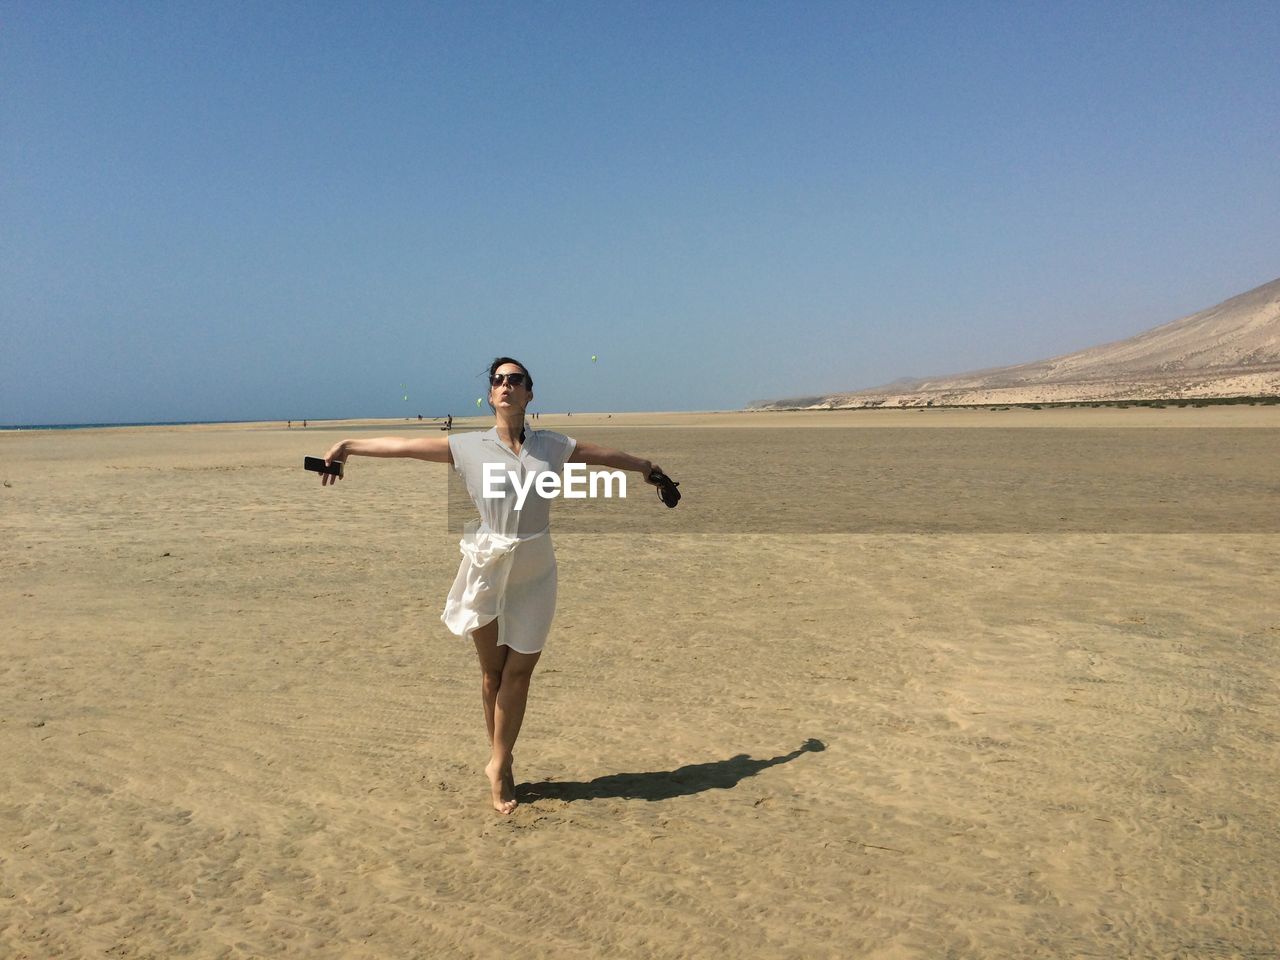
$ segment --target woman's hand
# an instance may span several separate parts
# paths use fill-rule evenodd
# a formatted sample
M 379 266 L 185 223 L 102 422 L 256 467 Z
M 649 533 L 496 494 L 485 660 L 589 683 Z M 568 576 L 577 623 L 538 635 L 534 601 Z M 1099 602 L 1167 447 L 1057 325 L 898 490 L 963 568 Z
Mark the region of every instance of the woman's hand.
M 344 440 L 338 442 L 326 453 L 325 457 L 326 465 L 330 465 L 334 462 L 345 463 L 348 455 L 347 445 L 348 441 Z M 328 485 L 342 478 L 334 474 L 325 473 L 321 475 L 321 481 L 322 485 Z
M 652 478 L 655 473 L 661 472 L 660 466 L 649 461 L 644 461 L 647 465 L 642 472 L 646 483 L 657 486 L 657 482 Z

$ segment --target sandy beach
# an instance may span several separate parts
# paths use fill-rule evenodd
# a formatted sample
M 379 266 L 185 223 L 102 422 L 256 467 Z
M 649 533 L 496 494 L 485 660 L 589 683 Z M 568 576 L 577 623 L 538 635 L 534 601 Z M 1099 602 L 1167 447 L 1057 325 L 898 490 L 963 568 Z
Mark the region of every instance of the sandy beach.
M 643 487 L 623 502 L 556 505 L 560 612 L 534 681 L 515 763 L 521 807 L 506 819 L 490 809 L 476 657 L 437 619 L 459 558 L 446 468 L 417 462 L 358 460 L 334 490 L 300 467 L 340 437 L 435 429 L 401 421 L 13 432 L 0 434 L 0 597 L 5 611 L 0 666 L 0 956 L 16 958 L 705 958 L 1276 958 L 1280 934 L 1280 407 L 869 411 L 544 416 L 537 424 L 653 457 L 681 482 L 687 500 L 669 512 Z

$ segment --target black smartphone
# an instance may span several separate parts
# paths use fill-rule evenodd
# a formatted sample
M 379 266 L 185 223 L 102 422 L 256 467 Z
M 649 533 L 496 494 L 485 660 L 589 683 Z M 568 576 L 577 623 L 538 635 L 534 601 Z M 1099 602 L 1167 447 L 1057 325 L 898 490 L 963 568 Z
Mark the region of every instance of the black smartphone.
M 309 456 L 304 458 L 304 468 L 309 471 L 312 471 L 324 474 L 334 475 L 340 478 L 343 476 L 343 463 L 340 461 L 335 461 L 330 465 L 326 465 L 326 461 L 322 458 L 311 457 Z

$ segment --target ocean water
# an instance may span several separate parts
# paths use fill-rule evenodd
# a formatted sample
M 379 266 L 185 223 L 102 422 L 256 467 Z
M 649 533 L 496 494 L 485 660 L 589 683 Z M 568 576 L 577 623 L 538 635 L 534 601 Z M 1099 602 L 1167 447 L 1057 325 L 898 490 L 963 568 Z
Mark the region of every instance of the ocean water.
M 0 424 L 0 430 L 65 430 L 123 427 L 200 425 L 273 422 L 269 420 L 250 419 L 248 420 L 218 421 L 171 421 L 149 422 L 111 422 L 60 424 L 22 424 L 14 425 Z

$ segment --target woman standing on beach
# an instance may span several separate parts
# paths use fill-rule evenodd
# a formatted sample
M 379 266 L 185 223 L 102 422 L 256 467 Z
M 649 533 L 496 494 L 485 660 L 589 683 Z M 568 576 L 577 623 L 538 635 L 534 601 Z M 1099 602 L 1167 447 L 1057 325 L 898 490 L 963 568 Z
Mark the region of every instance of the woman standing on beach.
M 482 698 L 491 754 L 485 771 L 490 783 L 494 808 L 505 815 L 516 808 L 512 754 L 523 720 L 531 677 L 547 638 L 555 608 L 557 579 L 555 559 L 548 526 L 550 502 L 527 478 L 529 474 L 559 473 L 567 462 L 639 472 L 648 482 L 658 484 L 663 473 L 651 461 L 545 430 L 526 428 L 526 410 L 533 397 L 533 380 L 526 367 L 510 357 L 498 357 L 489 366 L 489 403 L 495 414 L 495 426 L 488 431 L 409 439 L 393 437 L 342 440 L 328 451 L 326 462 L 345 461 L 350 455 L 412 459 L 453 464 L 481 514 L 479 524 L 469 524 L 461 544 L 463 558 L 441 618 L 454 634 L 473 640 L 482 673 Z M 528 494 L 519 510 L 513 481 L 519 482 Z M 484 497 L 486 482 L 501 495 Z M 337 476 L 322 474 L 321 484 L 335 483 Z

